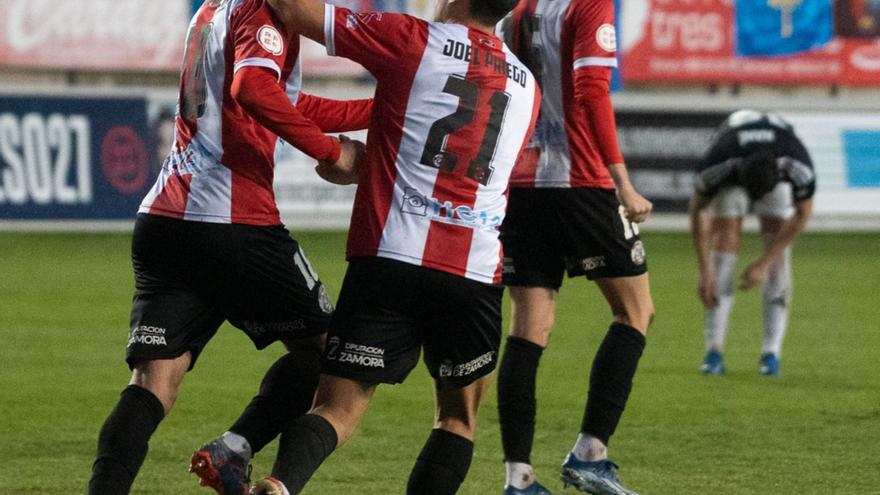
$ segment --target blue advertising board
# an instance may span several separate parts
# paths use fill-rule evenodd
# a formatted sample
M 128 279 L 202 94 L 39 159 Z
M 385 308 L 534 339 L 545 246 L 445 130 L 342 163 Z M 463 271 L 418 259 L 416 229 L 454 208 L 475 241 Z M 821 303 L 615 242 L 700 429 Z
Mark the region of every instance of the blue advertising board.
M 30 220 L 83 219 L 88 220 L 133 219 L 140 201 L 151 186 L 157 172 L 158 161 L 151 150 L 146 98 L 57 97 L 28 95 L 24 96 L 0 95 L 0 220 Z

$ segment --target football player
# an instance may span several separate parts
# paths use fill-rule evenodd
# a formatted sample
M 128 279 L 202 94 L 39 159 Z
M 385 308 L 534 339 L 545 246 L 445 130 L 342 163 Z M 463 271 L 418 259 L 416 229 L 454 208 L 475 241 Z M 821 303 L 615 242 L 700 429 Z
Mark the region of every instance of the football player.
M 743 218 L 751 210 L 759 217 L 764 246 L 763 254 L 742 272 L 740 287 L 745 290 L 763 284 L 763 341 L 759 367 L 760 374 L 772 376 L 779 375 L 782 342 L 787 328 L 792 286 L 791 261 L 791 244 L 803 230 L 811 216 L 815 189 L 815 176 L 810 156 L 789 123 L 775 113 L 742 110 L 732 114 L 719 128 L 705 157 L 698 167 L 690 209 L 690 226 L 698 261 L 699 277 L 698 294 L 705 307 L 705 337 L 706 353 L 700 372 L 719 376 L 725 372 L 723 352 L 734 295 L 735 268 Z
M 290 350 L 267 371 L 259 393 L 226 435 L 198 451 L 192 465 L 202 482 L 227 495 L 247 493 L 246 469 L 249 458 L 279 433 L 281 426 L 310 407 L 316 386 L 322 343 L 332 311 L 330 299 L 304 252 L 281 223 L 272 188 L 275 144 L 279 136 L 310 156 L 343 167 L 354 163 L 361 146 L 353 141 L 339 141 L 323 134 L 367 127 L 371 101 L 336 102 L 302 94 L 298 38 L 276 19 L 263 0 L 207 0 L 193 16 L 187 37 L 173 142 L 156 182 L 139 209 L 133 235 L 132 257 L 136 281 L 126 359 L 133 375 L 101 430 L 88 493 L 95 495 L 126 494 L 146 455 L 150 437 L 175 402 L 181 381 L 225 319 L 244 331 L 260 349 L 280 339 Z
M 494 34 L 494 26 L 513 6 L 513 0 L 453 0 L 440 2 L 436 22 L 427 22 L 408 15 L 354 12 L 315 0 L 271 0 L 289 27 L 326 46 L 329 55 L 348 57 L 364 66 L 378 79 L 373 110 L 348 239 L 348 269 L 332 324 L 314 408 L 283 433 L 272 477 L 259 481 L 253 493 L 299 493 L 319 465 L 352 434 L 379 383 L 401 383 L 417 364 L 421 353 L 436 385 L 436 421 L 408 479 L 407 494 L 455 494 L 467 474 L 472 456 L 476 416 L 489 373 L 495 368 L 501 333 L 501 248 L 497 231 L 506 213 L 508 180 L 517 156 L 531 135 L 538 112 L 540 94 L 532 74 Z
M 609 90 L 612 67 L 617 67 L 613 1 L 609 0 L 523 0 L 499 26 L 505 40 L 537 76 L 545 99 L 534 136 L 522 155 L 511 180 L 510 207 L 502 229 L 504 252 L 504 284 L 510 288 L 513 320 L 498 375 L 498 404 L 506 471 L 505 494 L 547 494 L 551 492 L 537 481 L 530 460 L 536 420 L 536 376 L 541 356 L 549 342 L 554 323 L 557 296 L 566 271 L 569 277 L 584 277 L 597 283 L 611 310 L 613 320 L 592 362 L 587 400 L 579 434 L 562 467 L 562 481 L 583 492 L 614 495 L 632 493 L 620 483 L 606 449 L 625 408 L 654 309 L 650 291 L 645 252 L 637 226 L 647 218 L 653 207 L 631 184 L 617 141 L 615 120 Z

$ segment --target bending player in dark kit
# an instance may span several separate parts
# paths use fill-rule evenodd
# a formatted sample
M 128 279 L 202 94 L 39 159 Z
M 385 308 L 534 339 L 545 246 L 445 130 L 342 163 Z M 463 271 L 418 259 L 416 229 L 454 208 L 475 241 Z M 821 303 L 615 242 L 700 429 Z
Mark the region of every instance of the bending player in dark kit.
M 259 393 L 226 435 L 206 446 L 195 455 L 193 467 L 204 483 L 225 494 L 245 494 L 248 490 L 246 469 L 250 456 L 279 434 L 286 423 L 307 410 L 314 396 L 323 342 L 333 308 L 323 286 L 298 243 L 281 224 L 272 188 L 276 140 L 280 137 L 312 157 L 329 163 L 318 171 L 325 176 L 330 163 L 342 169 L 353 165 L 362 145 L 325 136 L 322 131 L 337 132 L 367 127 L 372 101 L 337 102 L 301 94 L 298 36 L 289 33 L 262 0 L 206 1 L 193 17 L 187 39 L 173 143 L 156 183 L 139 208 L 131 245 L 136 284 L 126 359 L 132 371 L 131 380 L 101 429 L 88 492 L 93 495 L 127 494 L 146 456 L 150 437 L 174 404 L 182 379 L 225 319 L 244 331 L 259 349 L 279 340 L 290 350 L 267 371 Z

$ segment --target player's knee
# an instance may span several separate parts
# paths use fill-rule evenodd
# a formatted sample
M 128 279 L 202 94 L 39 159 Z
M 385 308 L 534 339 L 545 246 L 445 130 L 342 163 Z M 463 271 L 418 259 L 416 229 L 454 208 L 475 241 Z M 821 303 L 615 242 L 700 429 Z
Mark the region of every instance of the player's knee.
M 613 314 L 616 322 L 624 324 L 636 329 L 642 334 L 646 334 L 649 327 L 655 316 L 655 308 L 652 300 L 648 300 L 637 304 L 627 305 L 621 308 Z
M 510 335 L 536 344 L 542 347 L 546 347 L 549 341 L 555 321 L 555 315 L 551 312 L 538 316 L 534 316 L 525 321 L 515 321 L 511 328 Z
M 473 439 L 475 433 L 477 420 L 476 418 L 476 414 L 462 414 L 464 415 L 451 416 L 440 418 L 437 422 L 437 427 L 446 431 L 468 439 Z

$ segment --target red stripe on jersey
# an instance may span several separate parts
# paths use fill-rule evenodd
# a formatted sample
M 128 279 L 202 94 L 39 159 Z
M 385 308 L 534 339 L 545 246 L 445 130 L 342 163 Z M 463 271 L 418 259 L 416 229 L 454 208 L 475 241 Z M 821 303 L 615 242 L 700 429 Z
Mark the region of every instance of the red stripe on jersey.
M 574 52 L 576 40 L 572 29 L 568 28 L 569 22 L 565 22 L 560 35 L 560 65 L 563 109 L 565 121 L 565 128 L 569 144 L 569 154 L 571 158 L 570 187 L 593 187 L 613 189 L 614 185 L 606 165 L 603 161 L 595 143 L 589 122 L 597 116 L 588 114 L 587 109 L 576 100 L 574 86 Z M 572 16 L 572 9 L 576 7 L 573 1 L 567 14 Z
M 516 164 L 511 174 L 510 183 L 514 184 L 518 187 L 534 187 L 537 170 L 541 154 L 541 148 L 537 147 L 523 149 L 519 156 Z
M 445 150 L 457 157 L 456 166 L 451 170 L 439 170 L 432 194 L 441 204 L 449 202 L 455 207 L 462 206 L 473 207 L 476 201 L 479 183 L 466 175 L 471 163 L 478 155 L 483 144 L 492 111 L 491 99 L 496 92 L 504 92 L 507 84 L 506 57 L 502 49 L 502 43 L 495 37 L 469 28 L 468 36 L 474 49 L 478 49 L 482 55 L 472 57 L 476 63 L 470 63 L 465 79 L 476 83 L 480 90 L 472 122 L 447 136 Z M 435 268 L 433 260 L 444 260 L 444 270 L 464 276 L 466 272 L 474 231 L 469 227 L 451 225 L 432 220 L 422 257 L 422 266 Z M 494 58 L 495 66 L 481 63 L 490 52 Z
M 393 194 L 397 173 L 397 160 L 404 129 L 410 94 L 422 57 L 407 57 L 402 64 L 395 67 L 392 84 L 377 84 L 364 156 L 351 219 L 347 244 L 347 256 L 376 256 L 393 202 Z M 415 48 L 412 52 L 422 54 L 427 47 L 429 28 L 427 22 L 419 22 L 417 31 L 412 34 L 411 42 Z
M 155 199 L 150 208 L 150 214 L 153 214 L 180 219 L 183 219 L 192 178 L 190 174 L 183 175 L 172 173 L 167 177 L 164 187 Z

